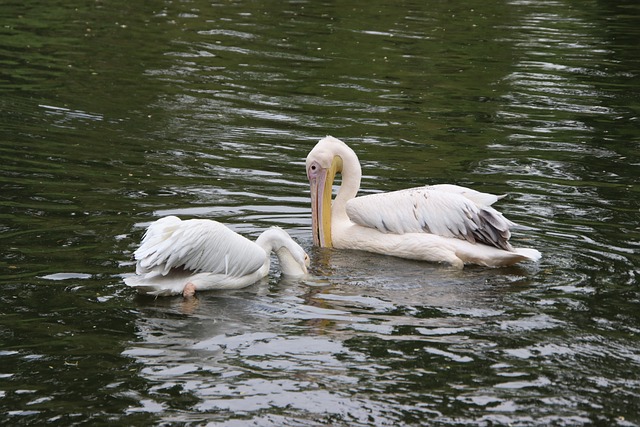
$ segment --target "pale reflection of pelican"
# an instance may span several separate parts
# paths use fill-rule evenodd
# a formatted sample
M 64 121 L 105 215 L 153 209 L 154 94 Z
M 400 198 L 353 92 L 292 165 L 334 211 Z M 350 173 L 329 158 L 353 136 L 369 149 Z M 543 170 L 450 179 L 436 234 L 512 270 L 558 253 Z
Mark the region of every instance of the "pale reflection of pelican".
M 255 243 L 234 232 L 219 222 L 200 219 L 182 220 L 174 216 L 168 216 L 160 219 L 151 224 L 147 230 L 140 246 L 135 252 L 137 275 L 126 278 L 125 283 L 144 294 L 159 296 L 182 294 L 186 297 L 191 296 L 197 291 L 219 289 L 237 289 L 253 284 L 268 274 L 270 267 L 270 255 L 272 251 L 276 253 L 283 276 L 298 277 L 306 275 L 309 258 L 303 249 L 283 230 L 278 227 L 272 227 L 261 234 Z
M 514 249 L 509 242 L 511 226 L 516 225 L 490 206 L 501 197 L 454 185 L 435 185 L 357 197 L 361 178 L 361 169 L 358 158 L 354 151 L 339 139 L 328 136 L 319 141 L 307 156 L 306 163 L 307 175 L 311 185 L 312 223 L 314 244 L 323 247 L 334 247 L 340 249 L 354 249 L 418 260 L 444 262 L 461 269 L 466 264 L 477 264 L 487 266 L 501 266 L 510 265 L 523 261 L 537 261 L 542 255 L 535 249 Z M 332 187 L 336 173 L 342 174 L 341 187 L 332 202 Z

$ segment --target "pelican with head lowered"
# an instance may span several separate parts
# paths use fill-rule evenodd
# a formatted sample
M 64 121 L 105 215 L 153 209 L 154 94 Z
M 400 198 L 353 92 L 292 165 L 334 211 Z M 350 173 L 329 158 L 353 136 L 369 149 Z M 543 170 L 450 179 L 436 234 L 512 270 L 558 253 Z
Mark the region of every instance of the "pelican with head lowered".
M 253 284 L 267 275 L 270 268 L 270 254 L 275 251 L 283 275 L 291 277 L 300 277 L 306 275 L 309 264 L 309 256 L 285 231 L 278 227 L 272 227 L 263 232 L 257 239 L 255 243 L 236 233 L 220 223 L 212 220 L 194 219 L 184 221 L 174 216 L 168 216 L 153 222 L 148 228 L 139 247 L 134 254 L 136 261 L 136 275 L 125 279 L 126 284 L 136 289 L 139 293 L 160 296 L 181 294 L 186 297 L 191 296 L 197 291 L 220 289 L 238 289 Z
M 461 269 L 466 263 L 493 267 L 510 265 L 523 261 L 537 261 L 542 256 L 536 249 L 513 248 L 509 242 L 511 227 L 516 225 L 490 206 L 501 197 L 454 185 L 434 185 L 357 197 L 362 174 L 358 158 L 354 151 L 339 139 L 328 136 L 319 141 L 306 157 L 306 169 L 311 189 L 313 243 L 318 246 L 360 250 L 410 259 L 446 263 Z M 337 173 L 342 174 L 341 187 L 332 201 L 332 190 L 334 178 Z

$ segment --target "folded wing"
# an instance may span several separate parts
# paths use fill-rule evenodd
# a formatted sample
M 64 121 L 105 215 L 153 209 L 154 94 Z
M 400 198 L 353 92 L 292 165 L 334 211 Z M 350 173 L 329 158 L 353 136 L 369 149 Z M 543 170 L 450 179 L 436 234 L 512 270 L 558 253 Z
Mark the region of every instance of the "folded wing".
M 447 237 L 463 239 L 473 243 L 481 243 L 507 250 L 514 251 L 508 241 L 510 237 L 510 227 L 516 225 L 502 216 L 503 215 L 490 206 L 501 197 L 453 185 L 435 185 L 408 189 L 387 193 L 373 194 L 352 199 L 347 203 L 346 210 L 351 221 L 359 225 L 376 229 L 382 232 L 399 234 L 410 233 L 429 233 Z
M 173 215 L 156 221 L 150 225 L 143 239 L 140 247 L 136 250 L 134 255 L 137 262 L 136 273 L 142 274 L 154 271 L 166 276 L 172 269 L 181 269 L 195 272 L 207 272 L 239 277 L 252 273 L 261 267 L 265 262 L 267 255 L 264 250 L 254 243 L 223 225 L 215 221 L 195 219 L 183 221 Z

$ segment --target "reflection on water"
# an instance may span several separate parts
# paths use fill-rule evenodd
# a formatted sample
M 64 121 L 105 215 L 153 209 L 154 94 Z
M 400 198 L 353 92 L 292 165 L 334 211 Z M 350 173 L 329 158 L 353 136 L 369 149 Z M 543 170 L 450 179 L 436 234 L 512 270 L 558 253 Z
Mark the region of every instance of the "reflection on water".
M 160 5 L 125 2 L 45 4 L 34 0 L 9 4 L 1 9 L 0 134 L 0 421 L 13 425 L 112 423 L 136 425 L 384 425 L 640 425 L 638 250 L 638 20 L 640 9 L 633 1 L 614 4 L 528 1 L 443 3 L 330 3 L 166 2 Z M 304 159 L 309 149 L 327 133 L 346 140 L 364 163 L 363 193 L 435 183 L 453 183 L 507 196 L 498 207 L 522 227 L 514 235 L 515 245 L 535 247 L 544 254 L 541 263 L 498 269 L 471 267 L 463 270 L 349 251 L 313 249 Z M 164 215 L 217 219 L 252 240 L 271 224 L 284 227 L 312 256 L 312 276 L 299 282 L 281 279 L 275 266 L 270 277 L 244 290 L 203 293 L 197 299 L 139 297 L 124 286 L 121 277 L 134 271 L 131 256 L 147 224 Z
M 418 363 L 420 359 L 435 359 L 445 363 L 471 363 L 477 356 L 476 348 L 491 344 L 472 337 L 480 322 L 503 316 L 504 310 L 488 301 L 493 293 L 479 278 L 477 286 L 460 286 L 435 267 L 429 284 L 424 284 L 425 271 L 419 263 L 404 262 L 402 275 L 389 275 L 389 267 L 398 265 L 387 258 L 369 259 L 370 255 L 354 253 L 347 258 L 333 253 L 324 268 L 331 268 L 331 274 L 323 279 L 319 276 L 311 283 L 278 283 L 257 285 L 243 292 L 206 295 L 197 301 L 174 299 L 139 301 L 141 314 L 137 326 L 139 340 L 124 352 L 146 367 L 141 373 L 154 381 L 156 390 L 175 389 L 197 396 L 199 403 L 194 407 L 206 420 L 221 420 L 233 415 L 262 424 L 276 424 L 283 420 L 270 418 L 274 409 L 286 410 L 289 422 L 295 419 L 320 422 L 339 422 L 368 425 L 374 415 L 377 424 L 400 423 L 404 417 L 389 407 L 409 405 L 400 395 L 384 394 L 385 388 L 393 389 L 408 381 L 405 375 L 430 377 L 437 374 L 426 369 L 394 371 L 393 364 Z M 357 277 L 353 262 L 380 261 L 380 269 L 370 277 Z M 159 393 L 154 406 L 170 412 L 171 406 Z M 509 276 L 506 286 L 518 286 L 524 277 Z M 528 324 L 513 320 L 511 328 L 529 329 Z M 539 319 L 535 319 L 536 329 L 546 328 Z M 424 414 L 434 414 L 437 410 L 424 407 Z
M 139 300 L 137 327 L 138 340 L 123 352 L 145 366 L 140 373 L 154 382 L 152 405 L 147 401 L 133 411 L 160 408 L 171 419 L 182 419 L 177 407 L 165 398 L 165 389 L 195 397 L 193 420 L 221 421 L 231 417 L 266 425 L 320 422 L 359 425 L 408 423 L 436 419 L 463 424 L 478 421 L 453 409 L 448 396 L 456 395 L 455 401 L 477 410 L 485 409 L 491 422 L 527 422 L 533 401 L 540 405 L 536 418 L 565 419 L 578 424 L 589 420 L 589 407 L 580 403 L 589 397 L 578 393 L 574 368 L 605 356 L 621 363 L 636 363 L 634 352 L 615 340 L 604 342 L 595 335 L 574 330 L 579 325 L 552 309 L 554 303 L 581 313 L 586 308 L 566 306 L 566 292 L 588 295 L 594 292 L 581 286 L 556 290 L 557 302 L 552 295 L 526 303 L 532 297 L 530 273 L 519 268 L 508 271 L 477 269 L 471 274 L 361 253 L 315 253 L 316 277 L 314 283 L 262 283 L 242 292 L 204 295 L 196 302 L 179 299 Z M 602 379 L 604 364 L 598 363 L 598 376 L 588 368 L 584 391 Z M 454 381 L 467 376 L 483 386 L 470 388 Z M 287 418 L 273 417 L 284 410 Z M 357 265 L 377 266 L 363 269 Z

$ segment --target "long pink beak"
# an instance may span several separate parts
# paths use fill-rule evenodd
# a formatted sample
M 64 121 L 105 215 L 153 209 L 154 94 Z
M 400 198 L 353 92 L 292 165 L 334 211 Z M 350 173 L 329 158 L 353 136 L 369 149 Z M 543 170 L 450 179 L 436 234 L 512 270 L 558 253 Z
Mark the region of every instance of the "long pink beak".
M 331 197 L 332 183 L 327 183 L 328 170 L 320 167 L 318 164 L 313 164 L 309 167 L 308 174 L 310 185 L 312 217 L 312 229 L 314 245 L 321 247 L 332 247 L 331 234 Z M 329 184 L 329 188 L 327 191 L 327 184 Z

